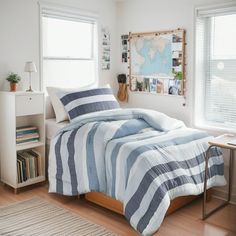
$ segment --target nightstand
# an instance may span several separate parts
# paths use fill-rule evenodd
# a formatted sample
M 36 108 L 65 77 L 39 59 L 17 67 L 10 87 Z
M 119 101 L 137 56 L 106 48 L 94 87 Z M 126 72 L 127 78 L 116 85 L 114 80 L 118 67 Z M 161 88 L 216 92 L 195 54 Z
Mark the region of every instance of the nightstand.
M 1 181 L 15 189 L 15 194 L 19 188 L 45 181 L 45 125 L 44 102 L 44 93 L 40 92 L 0 92 L 0 147 Z M 17 143 L 16 131 L 18 127 L 36 127 L 38 137 L 35 141 Z M 35 157 L 29 156 L 27 171 L 24 164 L 24 175 L 28 170 L 28 177 L 21 181 L 19 181 L 19 172 L 23 170 L 19 168 L 19 154 L 24 152 L 27 153 L 33 150 L 38 155 Z
M 206 152 L 205 159 L 206 164 L 205 167 L 204 189 L 203 207 L 202 214 L 202 219 L 204 220 L 217 211 L 222 208 L 229 204 L 231 196 L 232 182 L 233 165 L 234 157 L 234 151 L 236 151 L 236 145 L 234 145 L 228 144 L 234 140 L 236 140 L 236 136 L 232 137 L 226 134 L 215 138 L 211 140 L 208 142 L 210 146 Z M 221 205 L 207 213 L 206 212 L 207 192 L 208 169 L 208 164 L 209 154 L 212 147 L 217 147 L 230 150 L 229 171 L 228 190 L 227 200 L 221 204 Z

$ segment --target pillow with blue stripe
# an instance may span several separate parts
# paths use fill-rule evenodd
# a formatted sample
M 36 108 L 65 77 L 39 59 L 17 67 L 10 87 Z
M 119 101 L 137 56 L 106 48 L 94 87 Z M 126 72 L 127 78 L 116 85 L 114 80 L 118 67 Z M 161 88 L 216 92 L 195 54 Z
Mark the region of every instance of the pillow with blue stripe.
M 60 94 L 60 99 L 66 110 L 71 121 L 77 117 L 88 113 L 100 111 L 116 109 L 120 108 L 119 104 L 114 96 L 112 91 L 111 88 L 107 87 L 100 87 L 102 88 L 98 88 L 86 90 L 75 92 Z

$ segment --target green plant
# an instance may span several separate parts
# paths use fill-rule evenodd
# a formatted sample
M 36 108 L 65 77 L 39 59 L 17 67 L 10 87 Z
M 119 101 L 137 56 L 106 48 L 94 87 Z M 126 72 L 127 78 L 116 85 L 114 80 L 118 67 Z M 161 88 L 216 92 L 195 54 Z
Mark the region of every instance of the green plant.
M 7 77 L 6 80 L 11 83 L 18 83 L 21 79 L 22 78 L 18 75 L 14 73 L 10 73 Z
M 182 80 L 183 76 L 182 72 L 174 72 L 174 75 L 175 79 L 180 80 Z

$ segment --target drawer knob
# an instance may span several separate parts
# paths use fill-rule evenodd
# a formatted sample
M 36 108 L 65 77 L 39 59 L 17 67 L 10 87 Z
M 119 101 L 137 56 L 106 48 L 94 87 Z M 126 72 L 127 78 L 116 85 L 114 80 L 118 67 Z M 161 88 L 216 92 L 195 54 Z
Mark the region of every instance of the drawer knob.
M 30 100 L 32 100 L 31 96 L 29 99 Z

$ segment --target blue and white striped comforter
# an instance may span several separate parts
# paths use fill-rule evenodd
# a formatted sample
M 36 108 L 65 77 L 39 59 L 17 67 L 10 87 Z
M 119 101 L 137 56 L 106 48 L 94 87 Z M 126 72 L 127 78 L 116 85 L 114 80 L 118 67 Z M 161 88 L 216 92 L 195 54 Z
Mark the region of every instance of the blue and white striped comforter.
M 207 141 L 211 138 L 204 132 L 188 128 L 180 121 L 171 118 L 161 113 L 155 111 L 139 109 L 117 109 L 117 110 L 97 112 L 78 117 L 76 121 L 60 131 L 52 140 L 49 158 L 49 191 L 67 195 L 75 195 L 93 191 L 103 192 L 123 202 L 125 215 L 134 228 L 144 235 L 151 235 L 160 227 L 171 200 L 179 196 L 199 194 L 203 192 L 204 162 L 204 153 L 208 147 Z M 224 185 L 225 181 L 223 174 L 223 160 L 220 150 L 212 149 L 209 165 L 210 178 L 208 182 L 208 187 Z

